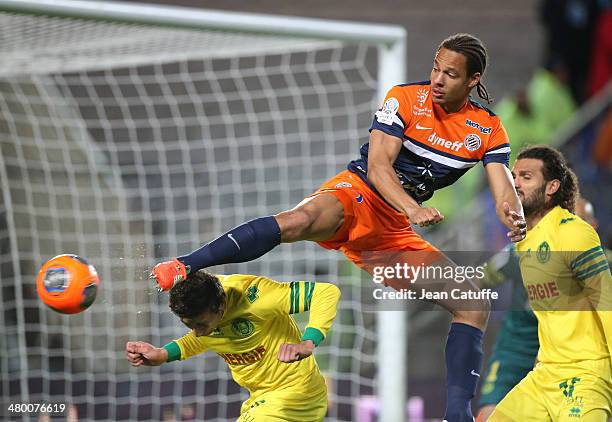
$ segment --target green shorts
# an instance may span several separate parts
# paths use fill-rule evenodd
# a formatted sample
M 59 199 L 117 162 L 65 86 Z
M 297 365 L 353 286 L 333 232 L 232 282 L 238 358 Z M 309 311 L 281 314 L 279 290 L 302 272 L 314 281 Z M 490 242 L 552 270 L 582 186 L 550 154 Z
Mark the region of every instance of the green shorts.
M 518 354 L 499 352 L 495 352 L 491 357 L 486 371 L 483 378 L 483 383 L 480 392 L 480 406 L 495 404 L 499 403 L 503 397 L 529 373 L 533 368 L 535 361 L 535 357 Z

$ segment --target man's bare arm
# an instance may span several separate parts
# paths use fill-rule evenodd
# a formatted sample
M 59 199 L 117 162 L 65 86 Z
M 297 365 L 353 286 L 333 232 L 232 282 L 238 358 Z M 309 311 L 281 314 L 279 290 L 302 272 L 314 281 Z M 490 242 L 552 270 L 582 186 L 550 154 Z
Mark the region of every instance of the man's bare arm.
M 526 232 L 526 224 L 522 206 L 516 192 L 511 174 L 507 167 L 503 164 L 494 162 L 486 165 L 485 169 L 490 189 L 496 205 L 496 213 L 501 223 L 510 230 L 507 235 L 513 242 L 518 242 L 525 238 Z
M 393 168 L 393 165 L 399 153 L 402 146 L 402 141 L 398 138 L 377 130 L 372 130 L 369 141 L 368 166 L 368 179 L 387 202 L 397 210 L 407 215 L 412 224 L 416 224 L 422 227 L 438 223 L 444 218 L 437 209 L 428 207 L 422 207 L 409 195 L 404 190 Z

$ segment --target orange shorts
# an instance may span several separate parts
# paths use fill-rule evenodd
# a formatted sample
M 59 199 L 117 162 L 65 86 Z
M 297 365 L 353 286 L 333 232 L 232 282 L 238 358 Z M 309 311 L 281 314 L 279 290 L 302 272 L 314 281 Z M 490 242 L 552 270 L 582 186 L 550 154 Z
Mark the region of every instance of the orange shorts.
M 332 193 L 344 206 L 344 223 L 331 240 L 317 243 L 328 249 L 340 250 L 353 262 L 368 272 L 372 273 L 372 266 L 381 265 L 392 265 L 396 262 L 405 262 L 409 260 L 412 265 L 425 264 L 437 259 L 433 255 L 438 256 L 439 250 L 414 232 L 406 215 L 397 211 L 389 205 L 377 194 L 356 174 L 345 170 L 323 184 L 311 197 L 324 193 Z M 411 252 L 408 256 L 405 252 Z

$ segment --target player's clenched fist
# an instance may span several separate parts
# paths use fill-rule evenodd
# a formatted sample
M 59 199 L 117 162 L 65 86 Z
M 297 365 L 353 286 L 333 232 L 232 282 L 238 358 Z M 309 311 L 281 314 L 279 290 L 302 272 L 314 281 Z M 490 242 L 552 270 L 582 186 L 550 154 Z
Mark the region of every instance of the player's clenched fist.
M 156 280 L 159 291 L 168 291 L 177 283 L 183 281 L 187 278 L 188 271 L 186 266 L 175 257 L 173 260 L 160 263 L 155 266 L 152 271 L 150 277 Z
M 126 343 L 126 356 L 131 365 L 136 367 L 141 365 L 150 366 L 158 366 L 166 362 L 168 358 L 167 351 L 162 348 L 157 348 L 148 343 L 139 341 L 131 341 Z
M 279 361 L 283 362 L 288 363 L 294 362 L 305 358 L 311 355 L 315 347 L 314 343 L 310 340 L 305 340 L 298 344 L 293 344 L 283 343 L 281 346 L 277 357 Z
M 423 227 L 431 225 L 438 223 L 444 219 L 444 217 L 436 208 L 424 207 L 420 207 L 416 208 L 412 208 L 407 211 L 407 215 L 411 223 Z

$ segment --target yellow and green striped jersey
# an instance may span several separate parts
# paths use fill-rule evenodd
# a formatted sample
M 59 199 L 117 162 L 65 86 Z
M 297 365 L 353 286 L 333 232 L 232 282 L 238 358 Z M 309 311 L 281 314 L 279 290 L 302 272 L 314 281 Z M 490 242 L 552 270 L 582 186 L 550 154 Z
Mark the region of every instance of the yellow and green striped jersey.
M 236 274 L 227 276 L 218 275 L 225 291 L 227 300 L 225 313 L 218 327 L 208 336 L 196 337 L 192 331 L 165 346 L 169 354 L 168 361 L 179 359 L 183 360 L 211 349 L 223 358 L 228 365 L 236 382 L 249 390 L 252 396 L 268 391 L 290 389 L 303 393 L 319 392 L 321 388 L 325 389 L 325 383 L 313 356 L 289 364 L 278 361 L 277 356 L 281 343 L 298 343 L 302 340 L 310 339 L 317 345 L 323 340 L 331 326 L 340 296 L 340 290 L 333 284 L 298 281 L 287 283 L 280 283 L 262 276 Z M 303 336 L 290 314 L 310 311 L 309 320 Z
M 538 332 L 540 347 L 538 358 L 542 363 L 563 363 L 610 358 L 610 347 L 612 343 L 612 279 L 606 255 L 596 232 L 589 224 L 567 210 L 557 206 L 548 212 L 517 246 L 520 257 L 521 272 L 530 303 L 538 320 Z M 611 374 L 605 374 L 606 380 Z

